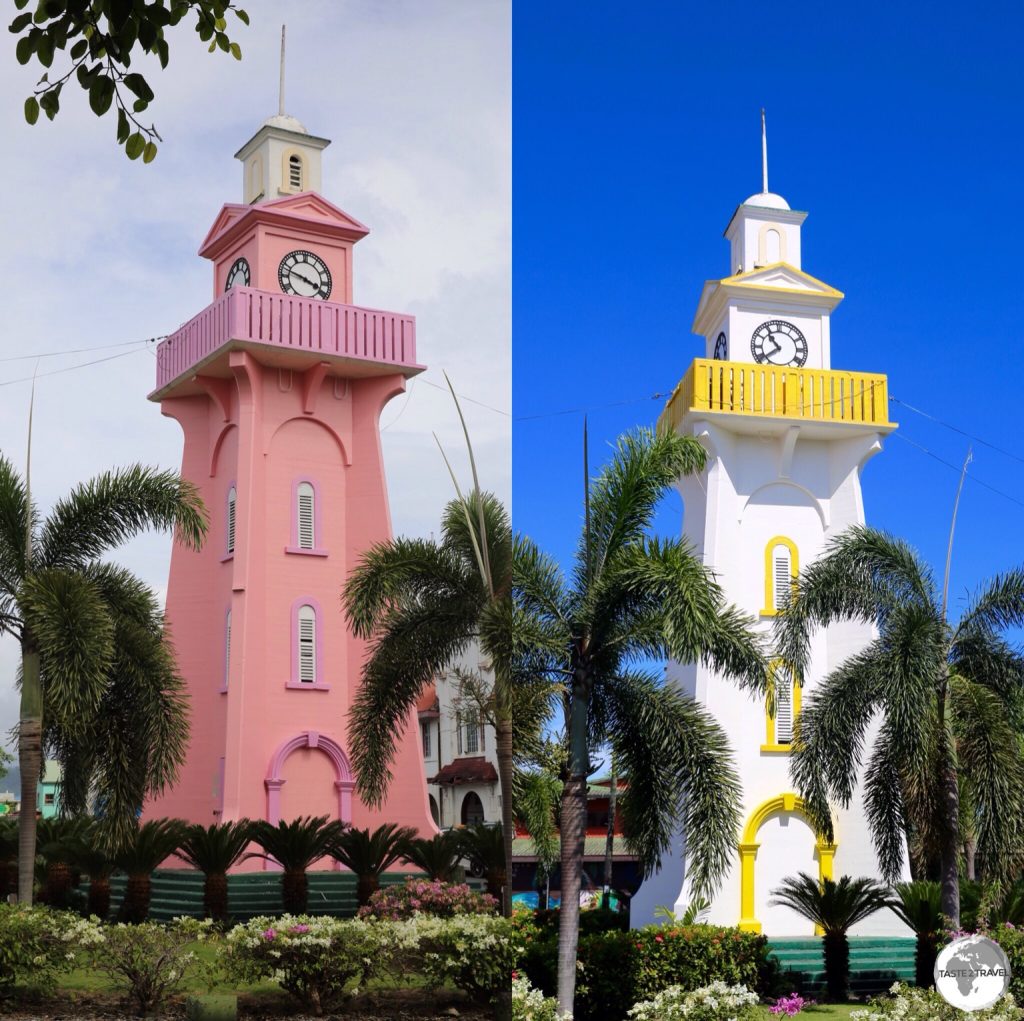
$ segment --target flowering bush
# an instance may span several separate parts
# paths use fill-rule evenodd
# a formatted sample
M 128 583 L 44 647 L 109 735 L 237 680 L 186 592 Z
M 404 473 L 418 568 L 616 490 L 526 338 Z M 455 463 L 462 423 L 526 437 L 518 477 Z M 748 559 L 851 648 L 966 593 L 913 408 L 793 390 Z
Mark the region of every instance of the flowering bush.
M 393 926 L 393 938 L 397 937 L 403 946 L 416 946 L 416 968 L 433 986 L 449 982 L 466 992 L 475 1000 L 482 1003 L 492 1003 L 499 993 L 508 991 L 509 977 L 522 955 L 523 945 L 511 920 L 493 915 L 458 915 L 448 919 L 419 915 Z
M 802 1011 L 805 1007 L 814 1005 L 816 1001 L 805 999 L 798 994 L 794 993 L 790 995 L 781 997 L 769 1008 L 769 1013 L 776 1015 L 784 1015 L 788 1017 L 794 1016 Z
M 396 945 L 395 940 L 387 938 L 394 926 L 326 917 L 284 915 L 276 918 L 258 917 L 233 928 L 226 937 L 225 969 L 230 978 L 246 982 L 276 979 L 283 988 L 319 1016 L 327 1006 L 343 998 L 349 985 L 368 978 L 385 968 Z
M 730 928 L 707 925 L 654 925 L 628 932 L 608 931 L 579 936 L 577 991 L 574 1007 L 575 1021 L 604 1021 L 611 1017 L 623 1017 L 633 1004 L 651 998 L 669 986 L 678 985 L 684 990 L 694 990 L 718 981 L 744 986 L 762 993 L 772 988 L 778 968 L 776 960 L 769 957 L 766 937 Z M 525 953 L 521 965 L 533 985 L 550 996 L 556 990 L 557 936 L 525 919 L 516 919 Z
M 531 987 L 527 978 L 521 976 L 514 976 L 512 986 L 512 1021 L 559 1021 L 556 999 L 549 997 L 545 997 L 542 992 Z
M 742 985 L 732 985 L 719 981 L 696 990 L 686 991 L 679 986 L 669 986 L 651 999 L 636 1004 L 629 1012 L 629 1017 L 639 1021 L 717 1021 L 752 1021 L 760 1016 L 757 1008 L 758 996 Z
M 145 1015 L 157 1010 L 169 994 L 179 987 L 186 977 L 198 967 L 197 957 L 189 946 L 208 935 L 213 922 L 181 917 L 166 925 L 153 922 L 134 924 L 120 923 L 103 927 L 92 954 L 92 966 L 107 975 L 126 992 L 139 1014 Z
M 956 1021 L 964 1017 L 964 1013 L 947 1003 L 936 990 L 905 986 L 897 982 L 890 988 L 890 997 L 880 997 L 872 1000 L 866 1009 L 853 1011 L 850 1017 L 856 1021 L 889 1021 L 894 1018 L 903 1021 Z M 1020 1015 L 1012 995 L 1008 995 L 991 1008 L 972 1012 L 969 1017 L 983 1021 L 1018 1021 Z
M 9 994 L 17 983 L 45 990 L 52 988 L 59 974 L 73 968 L 81 952 L 103 939 L 97 919 L 84 919 L 75 913 L 57 911 L 42 907 L 29 907 L 0 904 L 0 996 Z
M 396 921 L 407 919 L 418 913 L 447 917 L 463 914 L 480 914 L 495 913 L 498 907 L 498 900 L 490 895 L 477 893 L 464 884 L 447 883 L 410 877 L 403 885 L 394 885 L 377 890 L 370 898 L 369 902 L 359 910 L 359 917 L 364 918 L 372 917 Z

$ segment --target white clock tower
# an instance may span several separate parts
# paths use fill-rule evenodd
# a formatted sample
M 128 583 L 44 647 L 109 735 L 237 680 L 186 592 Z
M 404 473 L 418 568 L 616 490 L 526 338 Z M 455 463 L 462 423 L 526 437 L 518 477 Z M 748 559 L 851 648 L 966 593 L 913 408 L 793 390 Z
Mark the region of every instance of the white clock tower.
M 830 316 L 844 295 L 801 269 L 801 228 L 807 213 L 791 210 L 784 198 L 768 190 L 765 145 L 763 190 L 740 204 L 728 224 L 731 275 L 704 284 L 692 329 L 705 338 L 705 357 L 696 359 L 672 394 L 658 426 L 696 437 L 709 453 L 705 474 L 678 482 L 684 505 L 683 534 L 722 583 L 728 599 L 757 620 L 766 637 L 800 570 L 816 558 L 833 536 L 864 520 L 860 473 L 896 426 L 889 421 L 886 376 L 831 368 Z M 788 909 L 769 906 L 770 892 L 785 877 L 802 871 L 823 877 L 879 875 L 860 790 L 847 809 L 835 809 L 835 844 L 818 841 L 788 776 L 793 724 L 814 684 L 872 639 L 871 627 L 847 622 L 819 633 L 813 638 L 810 664 L 801 688 L 784 662 L 772 662 L 776 694 L 775 714 L 704 665 L 669 664 L 667 676 L 704 705 L 727 731 L 743 786 L 743 817 L 734 864 L 703 920 L 779 937 L 812 935 L 812 925 Z M 648 923 L 660 905 L 673 905 L 680 914 L 691 900 L 687 879 L 686 836 L 632 900 L 632 925 Z M 907 932 L 891 912 L 879 912 L 853 930 L 858 935 L 901 935 Z

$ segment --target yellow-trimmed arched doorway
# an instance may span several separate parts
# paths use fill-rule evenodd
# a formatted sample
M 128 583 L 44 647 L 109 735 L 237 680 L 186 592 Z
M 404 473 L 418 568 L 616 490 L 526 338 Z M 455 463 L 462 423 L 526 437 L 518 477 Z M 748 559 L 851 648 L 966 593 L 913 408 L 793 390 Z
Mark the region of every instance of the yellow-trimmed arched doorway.
M 744 931 L 760 933 L 763 927 L 755 915 L 755 862 L 760 845 L 757 841 L 758 832 L 765 821 L 774 814 L 781 813 L 799 816 L 814 831 L 813 825 L 805 809 L 805 801 L 793 792 L 787 792 L 767 800 L 754 809 L 748 819 L 738 848 L 740 855 L 740 900 L 741 916 L 738 927 Z M 833 864 L 837 843 L 828 843 L 815 833 L 815 844 L 819 869 L 819 879 L 833 878 Z M 816 926 L 816 934 L 822 934 Z

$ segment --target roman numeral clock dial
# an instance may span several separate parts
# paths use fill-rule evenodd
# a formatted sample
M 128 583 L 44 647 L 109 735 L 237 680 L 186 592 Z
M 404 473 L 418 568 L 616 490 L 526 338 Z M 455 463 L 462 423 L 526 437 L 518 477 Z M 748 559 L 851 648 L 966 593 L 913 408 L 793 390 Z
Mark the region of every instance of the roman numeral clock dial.
M 751 342 L 751 352 L 756 362 L 780 366 L 802 367 L 808 358 L 808 344 L 802 332 L 794 325 L 785 321 L 773 320 L 762 324 L 754 331 Z
M 306 297 L 314 297 L 325 300 L 329 297 L 332 287 L 332 280 L 330 272 L 322 259 L 313 253 L 301 249 L 290 253 L 284 257 L 279 265 L 279 282 L 282 290 L 286 293 Z

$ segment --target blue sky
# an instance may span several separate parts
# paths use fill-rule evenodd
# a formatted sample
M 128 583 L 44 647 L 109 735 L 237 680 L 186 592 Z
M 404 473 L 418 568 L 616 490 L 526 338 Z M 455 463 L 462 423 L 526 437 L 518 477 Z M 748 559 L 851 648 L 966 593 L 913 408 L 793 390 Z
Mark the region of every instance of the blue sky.
M 728 273 L 725 226 L 738 202 L 760 189 L 760 107 L 767 108 L 771 188 L 809 215 L 803 229 L 803 268 L 847 294 L 832 320 L 832 366 L 889 374 L 891 395 L 1023 458 L 1018 461 L 978 444 L 960 508 L 951 587 L 951 612 L 992 573 L 1024 562 L 1024 450 L 1019 443 L 1024 353 L 1020 271 L 1024 69 L 1019 54 L 1024 8 L 990 3 L 978 15 L 947 5 L 614 4 L 604 1 L 560 6 L 517 0 L 513 14 L 513 485 L 515 526 L 567 563 L 581 519 L 581 414 L 551 415 L 562 409 L 589 408 L 592 468 L 607 456 L 609 442 L 625 429 L 654 421 L 664 401 L 644 398 L 671 390 L 701 348 L 689 329 L 702 282 Z M 909 539 L 941 574 L 958 473 L 895 436 L 864 471 L 867 520 Z M 899 434 L 958 467 L 971 441 L 895 404 Z M 659 528 L 676 535 L 680 508 L 674 500 L 659 518 Z

